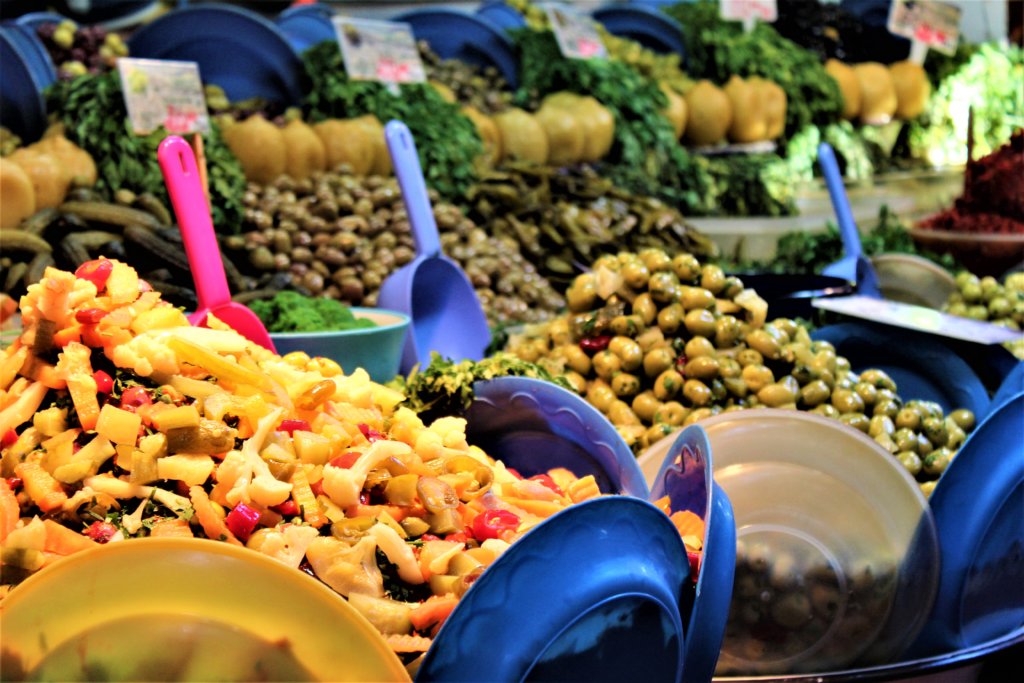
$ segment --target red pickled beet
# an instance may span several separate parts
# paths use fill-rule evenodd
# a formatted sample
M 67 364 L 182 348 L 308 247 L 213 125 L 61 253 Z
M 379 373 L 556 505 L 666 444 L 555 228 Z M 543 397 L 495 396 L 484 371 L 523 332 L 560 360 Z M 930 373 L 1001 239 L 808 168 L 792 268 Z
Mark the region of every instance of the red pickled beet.
M 348 451 L 331 459 L 328 464 L 334 467 L 348 469 L 353 466 L 360 456 L 360 453 L 356 451 Z
M 295 430 L 304 431 L 312 431 L 310 424 L 306 420 L 298 419 L 286 419 L 282 421 L 278 427 L 278 431 L 283 431 L 292 434 Z
M 364 423 L 360 423 L 358 427 L 360 431 L 367 440 L 372 443 L 376 441 L 384 439 L 384 435 Z
M 134 413 L 137 408 L 144 406 L 149 405 L 153 402 L 148 390 L 144 387 L 135 385 L 127 388 L 122 392 L 121 399 L 121 408 Z
M 106 372 L 102 370 L 98 370 L 93 373 L 93 378 L 97 385 L 97 392 L 106 395 L 110 394 L 113 388 L 113 378 Z
M 97 259 L 83 263 L 75 270 L 75 277 L 92 282 L 100 293 L 104 289 L 113 269 L 113 262 L 106 259 Z
M 18 440 L 19 436 L 17 432 L 13 428 L 9 428 L 3 435 L 0 439 L 0 446 L 4 447 L 8 447 L 14 444 Z
M 12 491 L 17 491 L 23 486 L 23 480 L 19 477 L 14 476 L 6 478 L 5 480 L 9 489 Z
M 529 480 L 538 482 L 547 488 L 559 495 L 563 495 L 563 492 L 550 476 L 546 474 L 539 474 L 529 477 Z
M 473 535 L 477 540 L 482 541 L 493 538 L 498 538 L 502 531 L 518 529 L 520 518 L 510 511 L 498 509 L 490 509 L 476 516 L 473 521 L 472 528 Z
M 239 503 L 225 516 L 225 523 L 228 528 L 237 538 L 243 542 L 247 541 L 255 529 L 260 519 L 260 513 L 256 510 L 243 503 Z
M 75 320 L 82 324 L 91 325 L 97 323 L 108 314 L 106 310 L 99 308 L 89 308 L 87 309 L 81 309 L 75 313 Z
M 701 558 L 701 553 L 697 552 L 687 551 L 687 554 L 690 566 L 691 579 L 695 582 L 698 580 Z
M 605 350 L 609 345 L 612 338 L 610 335 L 600 335 L 598 336 L 585 338 L 580 340 L 579 345 L 582 350 L 587 353 L 592 355 L 598 352 Z
M 111 523 L 104 521 L 96 521 L 89 526 L 85 533 L 89 538 L 98 543 L 104 544 L 110 541 L 113 536 L 117 533 L 118 529 Z
M 297 504 L 291 499 L 289 499 L 276 506 L 273 506 L 271 509 L 285 517 L 291 517 L 299 514 L 299 510 Z

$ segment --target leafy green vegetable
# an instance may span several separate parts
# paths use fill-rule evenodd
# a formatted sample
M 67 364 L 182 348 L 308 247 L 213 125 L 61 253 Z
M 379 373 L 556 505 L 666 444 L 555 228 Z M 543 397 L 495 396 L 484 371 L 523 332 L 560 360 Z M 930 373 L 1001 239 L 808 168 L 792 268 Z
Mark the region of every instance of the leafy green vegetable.
M 270 332 L 315 332 L 349 330 L 376 327 L 372 321 L 364 318 L 356 318 L 349 307 L 337 300 L 324 297 L 310 297 L 291 291 L 281 291 L 269 299 L 257 300 L 250 303 L 250 307 L 261 320 Z
M 383 83 L 348 79 L 337 42 L 325 41 L 303 53 L 304 64 L 312 85 L 304 103 L 304 110 L 310 123 L 330 118 L 352 118 L 371 113 L 385 123 L 393 119 L 402 120 L 409 128 L 415 141 L 426 182 L 445 198 L 454 201 L 460 200 L 476 178 L 475 162 L 483 152 L 482 142 L 472 121 L 463 115 L 457 105 L 446 102 L 430 84 L 401 84 L 401 96 L 394 96 Z
M 137 136 L 132 131 L 125 106 L 118 72 L 112 71 L 104 74 L 82 76 L 70 81 L 57 81 L 47 90 L 48 110 L 56 114 L 65 127 L 66 136 L 90 154 L 96 163 L 98 172 L 97 189 L 109 196 L 117 189 L 127 189 L 137 193 L 151 192 L 168 206 L 169 200 L 156 155 L 157 147 L 168 133 L 162 129 L 145 136 Z M 243 213 L 242 199 L 246 184 L 241 166 L 222 139 L 217 125 L 212 120 L 210 133 L 203 135 L 203 147 L 206 158 L 213 223 L 221 233 L 237 233 L 241 228 Z
M 794 187 L 787 163 L 776 154 L 738 154 L 709 159 L 710 171 L 717 184 L 717 208 L 726 215 L 745 216 L 783 216 L 795 214 Z
M 426 368 L 416 369 L 407 377 L 398 377 L 390 384 L 408 397 L 402 405 L 413 410 L 427 423 L 439 417 L 463 415 L 473 401 L 473 383 L 479 380 L 486 380 L 501 376 L 520 376 L 536 378 L 552 382 L 572 391 L 572 388 L 564 377 L 554 375 L 543 367 L 522 360 L 510 353 L 499 352 L 478 362 L 467 360 L 456 363 L 433 352 L 430 363 Z
M 517 103 L 526 107 L 547 93 L 565 90 L 593 96 L 615 115 L 615 138 L 602 172 L 617 185 L 634 193 L 657 197 L 690 215 L 707 214 L 714 204 L 709 201 L 712 187 L 705 160 L 689 154 L 676 140 L 670 122 L 660 111 L 667 106 L 667 100 L 656 83 L 646 78 L 624 63 L 613 60 L 575 60 L 562 57 L 552 32 L 521 29 L 511 33 L 522 55 Z

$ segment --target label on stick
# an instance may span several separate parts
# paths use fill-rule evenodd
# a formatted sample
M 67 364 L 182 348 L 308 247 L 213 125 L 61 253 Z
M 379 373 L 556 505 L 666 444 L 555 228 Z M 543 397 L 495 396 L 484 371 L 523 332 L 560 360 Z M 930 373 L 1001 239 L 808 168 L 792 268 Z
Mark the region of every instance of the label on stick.
M 378 81 L 395 84 L 402 83 L 420 83 L 427 80 L 411 28 L 405 23 L 351 18 L 336 16 L 332 19 L 348 76 L 353 79 Z
M 197 63 L 177 61 L 129 58 L 119 58 L 117 62 L 125 103 L 133 130 L 137 134 L 144 135 L 163 127 L 170 133 L 181 134 L 209 131 L 209 121 L 203 88 Z
M 607 58 L 607 51 L 596 28 L 592 19 L 579 13 L 574 9 L 562 3 L 544 3 L 539 5 L 545 10 L 561 52 L 565 57 L 574 59 Z
M 961 9 L 955 5 L 935 0 L 892 0 L 887 25 L 888 30 L 892 33 L 909 39 L 917 43 L 950 55 L 954 54 L 959 40 L 960 29 Z

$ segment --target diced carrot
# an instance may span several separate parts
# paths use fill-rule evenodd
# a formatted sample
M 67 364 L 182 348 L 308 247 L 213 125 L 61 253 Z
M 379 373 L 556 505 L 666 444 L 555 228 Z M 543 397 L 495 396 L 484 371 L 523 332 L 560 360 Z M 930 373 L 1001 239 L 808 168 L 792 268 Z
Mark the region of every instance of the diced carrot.
M 666 495 L 653 502 L 656 507 L 661 510 L 667 515 L 671 514 L 670 503 L 669 496 Z
M 65 379 L 81 425 L 87 431 L 95 427 L 100 411 L 97 394 L 97 384 L 93 377 L 93 371 L 91 363 L 91 350 L 83 344 L 70 342 L 59 355 L 56 368 L 58 376 Z
M 27 461 L 18 464 L 15 468 L 15 474 L 22 479 L 25 490 L 34 503 L 45 513 L 61 507 L 67 500 L 67 496 L 59 482 L 35 461 Z
M 408 634 L 388 634 L 385 638 L 387 644 L 392 651 L 396 653 L 411 653 L 426 652 L 430 647 L 432 643 L 432 639 L 427 637 Z
M 227 542 L 236 545 L 243 545 L 227 527 L 223 520 L 217 513 L 203 488 L 199 486 L 192 486 L 189 490 L 189 495 L 195 514 L 208 538 Z
M 0 542 L 6 539 L 7 535 L 16 527 L 20 517 L 20 508 L 15 495 L 8 485 L 5 479 L 0 478 Z
M 313 527 L 318 528 L 329 522 L 325 514 L 321 511 L 315 495 L 312 490 L 305 470 L 299 466 L 294 472 L 292 478 L 292 499 L 298 508 L 302 511 L 304 520 Z
M 436 595 L 432 596 L 411 611 L 409 615 L 412 625 L 418 631 L 424 631 L 433 624 L 442 625 L 457 605 L 459 600 L 453 594 L 442 595 Z
M 54 366 L 34 356 L 30 356 L 21 370 L 21 374 L 35 381 L 41 382 L 45 386 L 50 389 L 61 390 L 67 388 L 67 381 L 59 376 Z
M 59 555 L 69 555 L 79 551 L 89 549 L 98 545 L 95 541 L 84 535 L 76 532 L 50 519 L 44 519 L 43 523 L 46 529 L 46 537 L 44 550 Z
M 699 539 L 703 542 L 705 530 L 705 525 L 703 520 L 696 514 L 688 510 L 682 510 L 671 514 L 670 519 L 675 525 L 681 536 L 693 536 Z
M 81 342 L 82 338 L 82 326 L 76 323 L 55 332 L 53 336 L 53 342 L 55 346 L 62 348 L 73 342 Z
M 162 518 L 154 521 L 150 533 L 150 537 L 194 537 L 191 528 L 187 522 L 179 518 Z

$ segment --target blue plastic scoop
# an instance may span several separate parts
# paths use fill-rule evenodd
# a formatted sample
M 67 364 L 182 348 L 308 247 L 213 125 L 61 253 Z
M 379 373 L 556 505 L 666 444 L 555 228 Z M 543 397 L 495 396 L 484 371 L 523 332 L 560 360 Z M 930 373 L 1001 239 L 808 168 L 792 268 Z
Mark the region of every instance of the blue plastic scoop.
M 409 314 L 412 322 L 403 350 L 401 369 L 405 374 L 418 364 L 426 367 L 433 351 L 454 361 L 481 359 L 490 340 L 490 333 L 484 312 L 470 280 L 459 266 L 442 254 L 440 240 L 413 138 L 407 126 L 400 121 L 390 121 L 385 127 L 385 136 L 395 172 L 407 210 L 417 254 L 413 261 L 392 274 L 382 283 L 377 306 Z
M 839 227 L 845 255 L 842 259 L 828 266 L 823 270 L 823 274 L 842 278 L 856 284 L 860 294 L 881 298 L 877 276 L 869 259 L 864 256 L 857 227 L 852 214 L 833 149 L 829 144 L 824 142 L 819 145 L 819 160 Z

